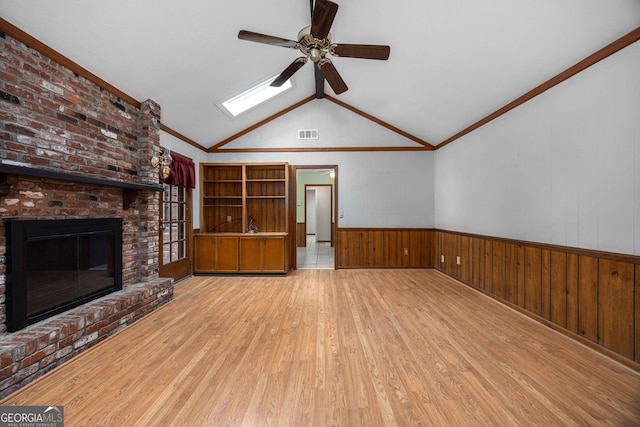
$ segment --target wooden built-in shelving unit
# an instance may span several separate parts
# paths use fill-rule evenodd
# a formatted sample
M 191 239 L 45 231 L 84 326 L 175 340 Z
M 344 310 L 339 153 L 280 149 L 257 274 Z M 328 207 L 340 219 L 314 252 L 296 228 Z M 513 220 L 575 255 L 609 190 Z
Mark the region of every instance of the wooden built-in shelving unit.
M 288 195 L 289 167 L 288 163 L 205 163 L 200 166 L 201 194 L 200 234 L 195 236 L 195 262 L 194 269 L 196 273 L 231 272 L 276 272 L 285 273 L 288 269 L 287 261 L 288 235 Z M 257 232 L 253 233 L 249 232 L 251 226 L 257 227 Z

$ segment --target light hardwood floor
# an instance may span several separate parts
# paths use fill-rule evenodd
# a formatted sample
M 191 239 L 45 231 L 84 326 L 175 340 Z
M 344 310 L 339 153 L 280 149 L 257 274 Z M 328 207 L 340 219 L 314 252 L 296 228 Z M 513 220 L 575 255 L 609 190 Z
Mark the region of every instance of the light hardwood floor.
M 640 425 L 640 374 L 508 308 L 434 270 L 299 270 L 283 277 L 195 277 L 177 285 L 173 302 L 5 400 L 2 405 L 65 405 L 66 426 L 218 426 L 227 425 L 330 426 L 471 425 L 475 426 Z

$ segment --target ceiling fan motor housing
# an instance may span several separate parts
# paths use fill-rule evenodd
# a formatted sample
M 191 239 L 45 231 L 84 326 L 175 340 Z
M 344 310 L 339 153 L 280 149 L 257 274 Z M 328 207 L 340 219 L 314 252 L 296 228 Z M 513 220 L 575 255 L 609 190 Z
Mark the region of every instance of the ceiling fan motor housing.
M 330 53 L 331 45 L 331 34 L 328 34 L 326 38 L 320 39 L 315 38 L 310 32 L 311 28 L 310 26 L 305 26 L 298 34 L 298 44 L 297 48 L 306 55 L 314 62 L 320 61 L 326 54 Z

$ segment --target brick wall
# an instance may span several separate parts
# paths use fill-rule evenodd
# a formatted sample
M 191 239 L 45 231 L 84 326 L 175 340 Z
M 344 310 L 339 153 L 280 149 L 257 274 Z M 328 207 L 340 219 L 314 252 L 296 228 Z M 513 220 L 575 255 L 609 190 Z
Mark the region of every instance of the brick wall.
M 0 32 L 0 160 L 17 162 L 21 165 L 118 182 L 158 184 L 157 170 L 150 167 L 147 160 L 159 149 L 161 107 L 152 101 L 132 105 L 6 34 Z M 3 220 L 14 218 L 47 219 L 112 217 L 123 217 L 123 286 L 156 278 L 158 273 L 159 229 L 159 191 L 141 191 L 128 210 L 123 209 L 123 190 L 116 186 L 88 184 L 58 180 L 0 174 L 0 186 L 4 187 L 0 201 L 0 332 L 5 331 L 5 271 L 4 256 L 7 250 Z

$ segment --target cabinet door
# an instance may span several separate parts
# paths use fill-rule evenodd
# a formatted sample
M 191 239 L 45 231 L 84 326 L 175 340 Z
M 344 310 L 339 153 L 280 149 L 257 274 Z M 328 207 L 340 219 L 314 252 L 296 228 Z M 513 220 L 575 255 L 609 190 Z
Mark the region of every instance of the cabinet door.
M 262 271 L 262 256 L 263 238 L 251 237 L 240 238 L 240 271 Z
M 238 237 L 216 237 L 217 244 L 216 259 L 216 271 L 223 272 L 238 272 Z
M 194 239 L 194 272 L 208 272 L 215 271 L 215 239 L 212 237 L 202 237 L 196 236 Z
M 262 257 L 262 271 L 271 272 L 284 272 L 285 251 L 284 238 L 279 237 L 263 238 Z

